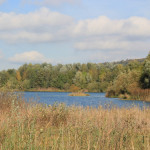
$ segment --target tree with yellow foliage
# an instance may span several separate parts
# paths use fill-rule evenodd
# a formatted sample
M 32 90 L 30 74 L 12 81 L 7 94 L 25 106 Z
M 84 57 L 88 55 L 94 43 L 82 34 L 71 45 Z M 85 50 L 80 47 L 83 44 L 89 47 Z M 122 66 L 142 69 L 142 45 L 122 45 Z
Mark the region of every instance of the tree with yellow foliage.
M 16 77 L 17 81 L 21 81 L 21 76 L 19 71 L 16 72 Z

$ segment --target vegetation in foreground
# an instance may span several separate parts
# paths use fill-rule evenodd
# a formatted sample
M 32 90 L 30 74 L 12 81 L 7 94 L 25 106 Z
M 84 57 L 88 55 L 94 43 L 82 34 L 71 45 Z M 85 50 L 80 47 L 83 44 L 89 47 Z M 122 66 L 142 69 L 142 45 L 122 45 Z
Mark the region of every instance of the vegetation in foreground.
M 122 109 L 117 108 L 107 109 L 103 109 L 100 105 L 97 109 L 88 107 L 84 108 L 80 107 L 68 107 L 62 104 L 58 105 L 48 106 L 44 106 L 37 104 L 28 104 L 22 100 L 21 96 L 9 93 L 4 93 L 0 93 L 0 150 L 20 150 L 24 149 L 41 150 L 45 149 L 57 150 L 55 149 L 64 150 L 110 150 L 114 149 L 117 150 L 131 149 L 140 150 L 146 150 L 150 149 L 150 109 L 148 108 L 140 109 L 136 107 L 129 109 L 122 108 Z

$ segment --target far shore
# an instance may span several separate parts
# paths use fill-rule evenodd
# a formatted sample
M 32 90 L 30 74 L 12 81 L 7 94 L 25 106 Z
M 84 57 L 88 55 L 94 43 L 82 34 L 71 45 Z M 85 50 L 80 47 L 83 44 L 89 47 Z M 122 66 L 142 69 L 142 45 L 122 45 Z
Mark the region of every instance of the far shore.
M 33 89 L 25 90 L 23 91 L 32 92 L 70 92 L 66 90 L 63 90 L 55 88 L 36 88 L 38 89 Z

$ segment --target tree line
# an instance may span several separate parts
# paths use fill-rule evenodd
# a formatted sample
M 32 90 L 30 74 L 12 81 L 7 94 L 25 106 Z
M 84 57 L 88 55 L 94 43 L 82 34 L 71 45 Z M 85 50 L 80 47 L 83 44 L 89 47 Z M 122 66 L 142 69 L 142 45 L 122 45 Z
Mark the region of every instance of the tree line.
M 17 69 L 12 69 L 4 70 L 0 72 L 0 88 L 14 89 L 21 90 L 28 90 L 42 88 L 54 88 L 66 91 L 75 90 L 84 90 L 90 92 L 106 92 L 107 90 L 109 96 L 122 94 L 129 93 L 129 88 L 137 87 L 143 89 L 150 89 L 150 53 L 146 59 L 133 60 L 129 60 L 117 62 L 107 63 L 90 63 L 82 64 L 78 63 L 61 65 L 63 64 L 54 65 L 46 63 L 38 64 L 25 64 L 21 66 Z

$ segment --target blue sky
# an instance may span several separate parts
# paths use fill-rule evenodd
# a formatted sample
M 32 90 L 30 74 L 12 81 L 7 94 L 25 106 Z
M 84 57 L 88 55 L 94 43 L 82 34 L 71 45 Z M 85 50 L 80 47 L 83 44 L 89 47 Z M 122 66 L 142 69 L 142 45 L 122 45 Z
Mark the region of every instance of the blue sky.
M 146 57 L 150 49 L 150 1 L 148 0 L 74 0 L 9 0 L 0 0 L 0 70 L 11 68 L 16 68 L 25 63 L 41 63 L 46 62 L 54 64 L 61 63 L 65 64 L 68 63 L 74 63 L 78 62 L 83 63 L 90 62 L 99 63 L 109 61 L 118 61 L 123 59 L 138 58 Z

